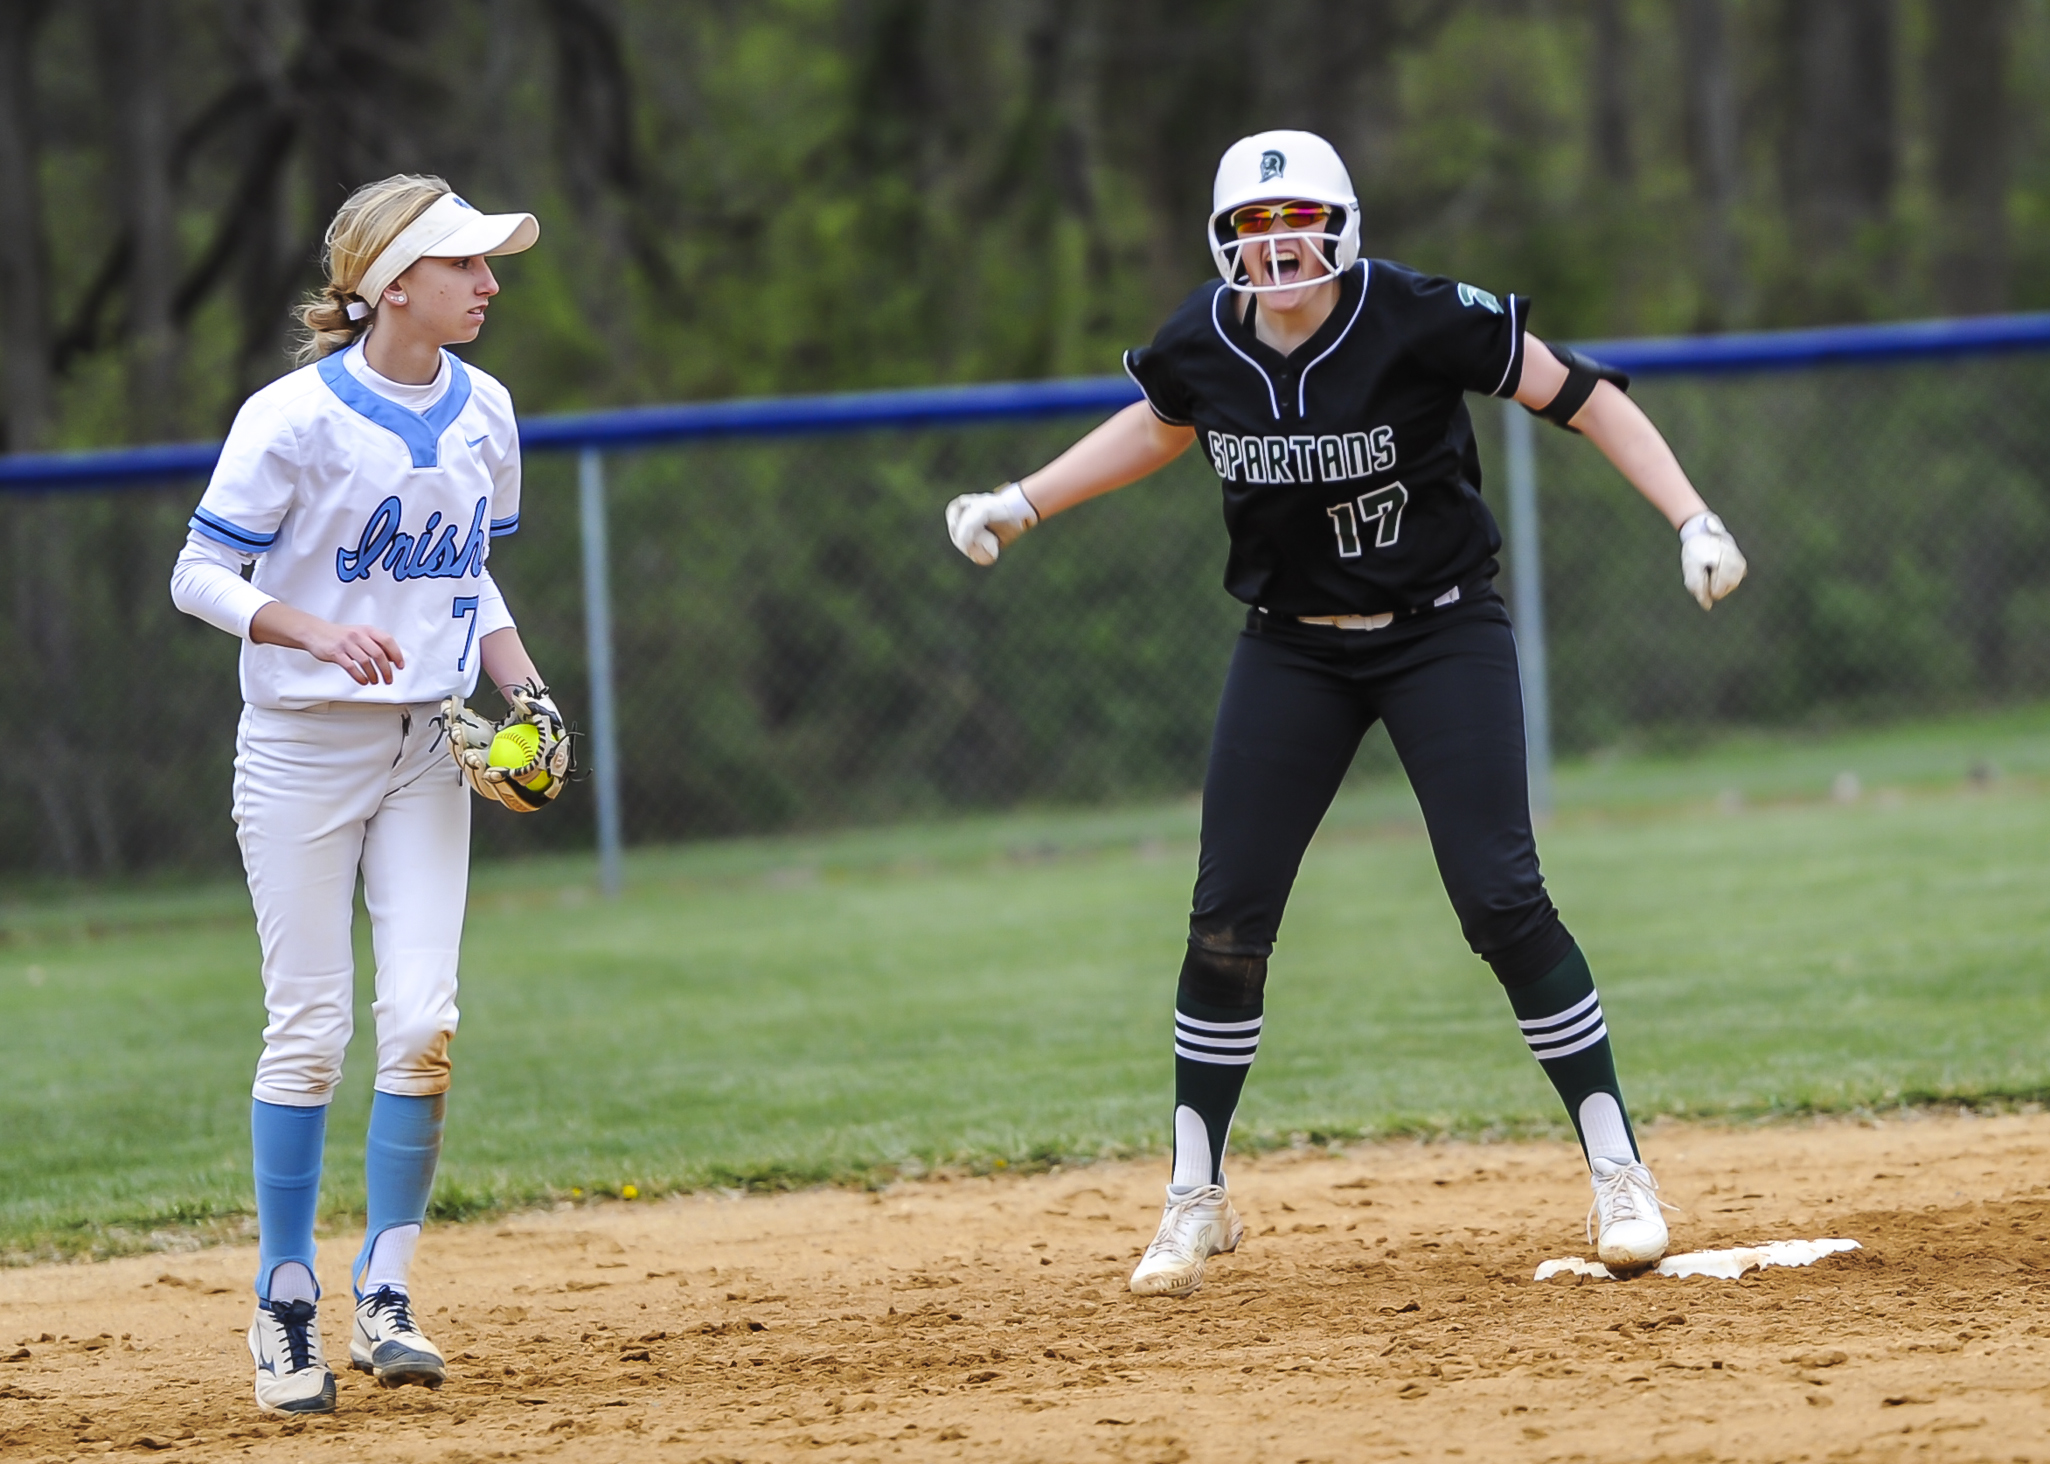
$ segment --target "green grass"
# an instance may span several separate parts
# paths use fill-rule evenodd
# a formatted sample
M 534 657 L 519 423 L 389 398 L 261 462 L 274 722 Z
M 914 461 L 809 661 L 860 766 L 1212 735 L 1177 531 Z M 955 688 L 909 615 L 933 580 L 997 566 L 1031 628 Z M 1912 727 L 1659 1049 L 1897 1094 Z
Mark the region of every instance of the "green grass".
M 455 1216 L 570 1194 L 871 1177 L 945 1162 L 978 1167 L 1154 1149 L 1165 1140 L 1168 1017 L 1193 864 L 1197 811 L 1189 802 L 1107 812 L 1047 812 L 817 837 L 742 841 L 637 854 L 617 906 L 593 898 L 588 861 L 554 860 L 483 867 L 475 878 L 441 1213 Z M 2042 1093 L 2050 1084 L 2050 708 L 1841 738 L 1736 741 L 1685 757 L 1611 757 L 1561 769 L 1558 818 L 1541 842 L 1555 896 L 1592 959 L 1637 1111 L 1717 1115 Z M 239 884 L 0 897 L 0 1254 L 115 1251 L 239 1230 L 248 1211 L 246 1093 L 262 1021 L 253 935 Z M 1556 1126 L 1559 1116 L 1487 970 L 1463 948 L 1406 788 L 1371 780 L 1347 791 L 1307 862 L 1273 968 L 1268 1031 L 1238 1133 L 1248 1141 L 1413 1131 L 1515 1131 Z M 366 1005 L 333 1132 L 327 1199 L 334 1212 L 358 1208 L 370 1024 Z M 1830 797 L 1841 771 L 1860 777 L 1857 801 Z

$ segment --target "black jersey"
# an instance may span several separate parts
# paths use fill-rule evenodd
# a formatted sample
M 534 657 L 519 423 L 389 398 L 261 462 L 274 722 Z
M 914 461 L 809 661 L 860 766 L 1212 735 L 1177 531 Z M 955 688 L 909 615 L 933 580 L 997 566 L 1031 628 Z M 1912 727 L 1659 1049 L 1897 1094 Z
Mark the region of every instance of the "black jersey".
M 1222 482 L 1231 547 L 1224 585 L 1235 598 L 1283 615 L 1377 614 L 1428 605 L 1457 587 L 1470 591 L 1492 577 L 1502 536 L 1480 495 L 1481 471 L 1464 392 L 1512 396 L 1520 382 L 1527 303 L 1386 261 L 1362 260 L 1344 274 L 1336 308 L 1310 339 L 1286 358 L 1256 338 L 1250 309 L 1241 322 L 1235 294 L 1220 281 L 1198 288 L 1169 318 L 1150 347 L 1126 353 L 1125 366 L 1162 420 L 1192 427 Z

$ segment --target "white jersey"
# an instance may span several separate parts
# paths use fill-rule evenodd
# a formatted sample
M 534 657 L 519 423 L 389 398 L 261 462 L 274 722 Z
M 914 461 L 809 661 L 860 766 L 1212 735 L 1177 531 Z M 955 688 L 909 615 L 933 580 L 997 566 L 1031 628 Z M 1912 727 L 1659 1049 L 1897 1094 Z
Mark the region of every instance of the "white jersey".
M 475 691 L 479 669 L 478 639 L 512 623 L 485 569 L 491 540 L 518 528 L 520 484 L 519 434 L 509 393 L 497 380 L 446 353 L 434 384 L 408 389 L 371 371 L 359 343 L 281 378 L 250 396 L 236 416 L 215 472 L 192 519 L 189 558 L 226 549 L 237 566 L 254 557 L 254 575 L 221 599 L 238 602 L 223 614 L 198 613 L 245 636 L 240 667 L 244 699 L 253 706 L 291 710 L 331 702 L 417 704 Z M 246 640 L 253 610 L 274 598 L 334 623 L 373 625 L 395 636 L 407 662 L 392 684 L 359 685 L 341 668 L 294 649 Z

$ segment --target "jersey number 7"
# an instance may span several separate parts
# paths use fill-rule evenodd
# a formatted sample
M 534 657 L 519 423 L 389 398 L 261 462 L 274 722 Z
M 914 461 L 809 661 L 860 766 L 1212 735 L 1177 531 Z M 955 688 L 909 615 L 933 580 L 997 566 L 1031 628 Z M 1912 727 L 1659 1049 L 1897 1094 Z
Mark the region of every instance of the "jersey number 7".
M 469 623 L 463 650 L 456 665 L 459 673 L 466 672 L 467 660 L 474 642 L 479 604 L 479 596 L 463 596 L 453 598 L 452 619 L 461 619 L 468 617 Z
M 1402 513 L 1409 496 L 1403 485 L 1398 482 L 1359 496 L 1356 502 L 1345 502 L 1328 507 L 1327 514 L 1333 522 L 1340 558 L 1358 558 L 1363 552 L 1362 535 L 1371 527 L 1375 548 L 1391 548 L 1398 542 Z

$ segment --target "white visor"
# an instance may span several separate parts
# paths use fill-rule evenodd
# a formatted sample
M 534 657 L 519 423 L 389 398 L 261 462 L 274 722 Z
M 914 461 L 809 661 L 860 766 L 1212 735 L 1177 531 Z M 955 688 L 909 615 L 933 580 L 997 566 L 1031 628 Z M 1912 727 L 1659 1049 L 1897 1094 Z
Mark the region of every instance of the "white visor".
M 443 195 L 400 233 L 369 265 L 353 291 L 374 310 L 386 286 L 422 257 L 465 258 L 516 253 L 528 249 L 538 240 L 538 221 L 529 213 L 483 214 L 453 193 Z

